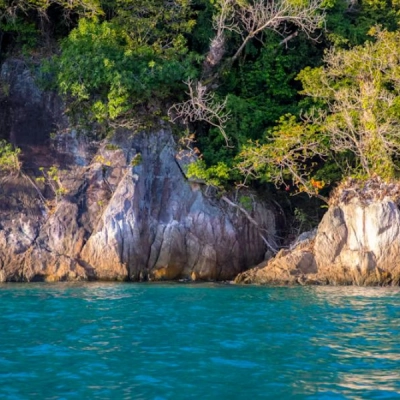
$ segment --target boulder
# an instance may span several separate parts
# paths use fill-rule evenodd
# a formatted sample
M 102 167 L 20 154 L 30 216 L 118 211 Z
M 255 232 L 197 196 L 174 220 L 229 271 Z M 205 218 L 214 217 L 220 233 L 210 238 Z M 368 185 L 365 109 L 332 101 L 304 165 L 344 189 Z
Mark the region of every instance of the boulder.
M 301 241 L 290 250 L 281 251 L 271 260 L 239 275 L 236 279 L 236 283 L 249 283 L 306 284 L 311 283 L 352 285 L 400 285 L 400 213 L 398 205 L 399 197 L 399 185 L 395 183 L 384 183 L 377 177 L 361 184 L 350 180 L 337 190 L 332 197 L 330 206 L 319 225 L 314 238 Z
M 298 242 L 294 248 L 290 249 L 282 249 L 272 259 L 263 262 L 257 266 L 241 273 L 235 279 L 235 283 L 248 284 L 277 285 L 308 284 L 317 283 L 316 278 L 317 267 L 313 252 L 313 248 L 315 240 L 315 230 L 305 239 Z

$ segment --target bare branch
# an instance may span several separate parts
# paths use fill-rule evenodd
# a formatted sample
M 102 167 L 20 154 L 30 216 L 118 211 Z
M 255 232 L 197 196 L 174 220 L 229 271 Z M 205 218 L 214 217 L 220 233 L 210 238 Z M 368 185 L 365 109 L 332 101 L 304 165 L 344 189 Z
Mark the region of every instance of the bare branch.
M 287 24 L 292 24 L 302 31 L 309 37 L 318 29 L 322 27 L 325 19 L 325 13 L 322 9 L 321 4 L 322 0 L 310 0 L 306 6 L 299 4 L 297 5 L 289 0 L 273 0 L 269 1 L 257 0 L 237 10 L 237 17 L 241 24 L 244 34 L 244 40 L 230 61 L 234 62 L 242 52 L 248 42 L 254 37 L 266 30 L 270 30 L 278 32 L 285 36 L 294 34 L 287 29 Z
M 225 44 L 226 40 L 225 31 L 233 31 L 241 35 L 241 33 L 238 22 L 235 18 L 235 0 L 222 0 L 219 2 L 220 8 L 219 12 L 213 16 L 213 27 L 216 33 L 210 43 L 210 47 L 204 62 L 202 76 L 205 80 L 209 78 L 215 66 L 219 65 L 225 53 Z
M 229 111 L 226 111 L 226 106 L 227 98 L 222 102 L 218 102 L 215 98 L 215 93 L 208 92 L 206 87 L 200 82 L 194 83 L 191 79 L 184 83 L 187 85 L 189 92 L 187 93 L 189 97 L 187 101 L 173 105 L 169 110 L 168 114 L 172 122 L 179 120 L 182 120 L 186 124 L 198 121 L 203 121 L 219 129 L 226 142 L 229 146 L 229 139 L 225 130 L 225 126 L 230 117 Z
M 226 110 L 226 99 L 222 102 L 217 102 L 209 91 L 214 78 L 212 74 L 214 70 L 221 62 L 225 53 L 226 31 L 233 31 L 239 34 L 243 39 L 241 44 L 229 62 L 233 63 L 240 55 L 248 42 L 253 38 L 258 36 L 267 29 L 275 31 L 288 38 L 280 43 L 284 44 L 289 40 L 297 35 L 299 31 L 303 31 L 307 36 L 311 36 L 317 29 L 322 27 L 325 17 L 325 13 L 321 6 L 323 0 L 307 0 L 306 4 L 302 3 L 296 4 L 290 0 L 256 0 L 244 3 L 233 0 L 218 0 L 219 12 L 214 16 L 213 25 L 216 33 L 210 44 L 210 48 L 203 64 L 202 79 L 204 83 L 199 82 L 195 84 L 191 81 L 186 82 L 189 89 L 189 100 L 171 107 L 169 111 L 169 116 L 173 122 L 180 119 L 184 122 L 204 121 L 218 128 L 228 145 L 229 142 L 225 129 L 225 125 L 229 118 L 229 114 Z M 297 31 L 293 32 L 289 30 L 288 24 L 297 27 Z
M 256 0 L 252 2 L 240 3 L 234 0 L 220 0 L 218 3 L 220 8 L 213 21 L 213 26 L 216 33 L 210 44 L 210 48 L 203 66 L 203 79 L 208 79 L 213 68 L 220 63 L 225 53 L 226 31 L 233 31 L 239 34 L 242 38 L 242 42 L 229 62 L 232 63 L 240 56 L 246 45 L 252 38 L 259 37 L 262 32 L 266 30 L 271 30 L 280 33 L 284 38 L 281 44 L 285 43 L 297 35 L 299 31 L 303 32 L 309 37 L 320 28 L 322 28 L 325 20 L 325 12 L 322 7 L 322 0 L 308 0 L 306 4 L 302 3 L 295 4 L 292 0 Z M 294 32 L 289 29 L 289 26 L 294 26 L 298 29 Z

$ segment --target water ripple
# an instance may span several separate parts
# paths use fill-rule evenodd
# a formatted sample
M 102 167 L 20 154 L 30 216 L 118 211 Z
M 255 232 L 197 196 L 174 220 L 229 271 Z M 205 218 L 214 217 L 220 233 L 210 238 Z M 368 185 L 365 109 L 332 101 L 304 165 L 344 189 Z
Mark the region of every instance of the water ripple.
M 293 288 L 271 288 L 168 284 L 163 285 L 82 283 L 78 284 L 60 284 L 0 285 L 0 399 L 18 400 L 27 399 L 202 399 L 400 399 L 400 290 L 392 288 L 315 287 Z

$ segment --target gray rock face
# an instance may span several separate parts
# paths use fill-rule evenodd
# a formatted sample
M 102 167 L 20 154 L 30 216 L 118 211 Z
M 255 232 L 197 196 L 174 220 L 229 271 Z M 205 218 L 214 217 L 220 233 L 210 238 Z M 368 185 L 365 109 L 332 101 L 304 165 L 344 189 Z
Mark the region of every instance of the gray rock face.
M 310 283 L 357 285 L 400 285 L 400 212 L 394 200 L 390 197 L 380 196 L 388 189 L 385 184 L 375 193 L 375 197 L 365 201 L 359 192 L 349 201 L 340 201 L 336 204 L 331 206 L 323 218 L 319 226 L 315 237 L 300 243 L 290 251 L 283 251 L 268 263 L 261 264 L 254 269 L 241 274 L 235 279 L 239 283 L 269 283 L 312 284 Z
M 271 243 L 275 235 L 275 220 L 272 208 L 256 202 L 250 214 L 259 226 L 254 225 L 244 212 L 222 201 L 206 196 L 201 185 L 188 182 L 176 158 L 177 146 L 168 127 L 155 129 L 150 133 L 118 132 L 111 145 L 106 143 L 90 143 L 72 133 L 49 140 L 49 129 L 42 131 L 40 124 L 35 128 L 41 137 L 36 146 L 36 140 L 25 141 L 26 136 L 21 127 L 35 126 L 36 120 L 28 110 L 37 107 L 36 111 L 54 127 L 61 126 L 65 129 L 65 119 L 62 115 L 62 104 L 51 95 L 39 92 L 26 68 L 19 67 L 12 70 L 9 63 L 4 64 L 0 74 L 9 87 L 7 96 L 1 97 L 0 102 L 9 104 L 0 113 L 2 126 L 1 135 L 9 140 L 12 135 L 24 151 L 22 173 L 2 176 L 0 189 L 0 280 L 73 280 L 77 279 L 146 280 L 180 279 L 221 280 L 231 279 L 245 269 L 260 262 L 267 248 L 259 232 Z M 56 196 L 49 180 L 45 185 L 36 181 L 34 176 L 41 176 L 38 167 L 56 165 L 59 171 L 57 187 L 65 189 L 63 195 Z M 14 119 L 17 109 L 18 120 Z
M 65 126 L 65 119 L 62 118 L 61 101 L 54 93 L 41 91 L 35 83 L 27 64 L 22 60 L 14 59 L 6 61 L 2 66 L 0 72 L 0 138 L 6 138 L 15 145 L 19 146 L 40 145 L 44 144 L 49 137 L 50 133 Z
M 256 264 L 265 250 L 265 246 L 256 227 L 251 224 L 244 214 L 220 202 L 206 198 L 198 185 L 188 183 L 182 173 L 175 159 L 176 147 L 171 135 L 167 130 L 161 130 L 157 133 L 133 135 L 130 146 L 124 144 L 124 148 L 136 149 L 141 154 L 142 162 L 133 168 L 129 167 L 129 163 L 123 168 L 124 172 L 114 192 L 98 223 L 84 247 L 81 256 L 85 263 L 95 267 L 98 277 L 107 279 L 110 275 L 110 266 L 117 265 L 131 279 L 176 279 L 180 278 L 203 279 L 229 279 L 248 266 Z M 253 214 L 273 235 L 274 231 L 274 217 L 272 212 L 259 204 Z M 127 159 L 135 156 L 133 149 Z
M 329 211 L 319 227 L 314 249 L 315 259 L 318 265 L 321 278 L 329 282 L 346 284 L 350 283 L 363 284 L 391 283 L 398 284 L 400 275 L 400 215 L 399 210 L 395 203 L 389 198 L 374 201 L 366 205 L 355 197 L 350 203 L 334 207 Z
M 315 241 L 316 232 L 312 231 L 304 240 L 299 240 L 293 248 L 289 249 L 283 249 L 278 252 L 274 258 L 263 262 L 254 268 L 240 273 L 235 279 L 235 283 L 247 284 L 278 285 L 288 285 L 310 283 L 317 283 L 317 275 L 318 269 L 313 252 L 313 248 Z

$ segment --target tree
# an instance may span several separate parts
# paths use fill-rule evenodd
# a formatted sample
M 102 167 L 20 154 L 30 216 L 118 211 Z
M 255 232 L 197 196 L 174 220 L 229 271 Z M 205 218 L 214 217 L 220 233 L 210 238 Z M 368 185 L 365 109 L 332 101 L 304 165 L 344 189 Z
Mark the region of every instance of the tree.
M 208 92 L 206 86 L 203 86 L 201 82 L 197 82 L 197 84 L 194 88 L 193 82 L 189 79 L 186 83 L 189 90 L 188 94 L 189 98 L 186 102 L 173 105 L 169 110 L 169 114 L 172 122 L 181 118 L 185 124 L 196 121 L 203 121 L 216 128 L 220 131 L 228 146 L 229 140 L 224 128 L 226 123 L 229 119 L 229 113 L 226 109 L 226 99 L 222 102 L 215 101 L 215 93 Z
M 298 75 L 304 88 L 302 93 L 322 102 L 325 107 L 319 111 L 319 119 L 314 119 L 313 123 L 320 125 L 327 136 L 332 150 L 337 153 L 350 152 L 355 158 L 356 163 L 349 166 L 349 172 L 360 171 L 361 175 L 368 176 L 377 174 L 384 178 L 393 177 L 397 168 L 396 154 L 400 149 L 400 61 L 398 55 L 400 51 L 400 32 L 392 32 L 373 30 L 375 41 L 368 41 L 362 46 L 357 46 L 350 50 L 329 50 L 325 57 L 325 67 L 314 69 L 307 68 Z
M 3 38 L 5 34 L 11 37 L 13 42 L 27 46 L 29 48 L 35 48 L 39 38 L 46 40 L 48 46 L 54 37 L 54 32 L 62 26 L 69 31 L 75 16 L 90 18 L 103 14 L 99 0 L 0 0 L 0 53 L 2 49 Z
M 238 33 L 241 37 L 240 44 L 233 54 L 229 59 L 229 64 L 235 62 L 242 53 L 247 44 L 254 38 L 262 40 L 262 33 L 267 30 L 275 31 L 282 36 L 283 40 L 296 36 L 297 31 L 302 31 L 308 36 L 312 35 L 316 30 L 322 28 L 324 23 L 325 15 L 322 4 L 323 0 L 273 0 L 269 1 L 259 0 L 249 1 L 227 0 L 219 0 L 217 3 L 217 12 L 214 18 L 214 27 L 216 34 L 210 44 L 210 48 L 204 64 L 203 79 L 207 79 L 210 71 L 221 62 L 225 51 L 226 32 L 230 31 Z
M 396 0 L 389 1 L 385 0 L 327 0 L 327 4 L 330 3 L 330 7 L 327 13 L 326 26 L 328 41 L 338 46 L 346 47 L 363 44 L 369 38 L 368 32 L 372 26 L 379 25 L 390 31 L 396 30 L 400 21 L 400 2 Z
M 338 162 L 345 175 L 355 175 L 366 179 L 376 174 L 385 179 L 394 177 L 399 166 L 398 155 L 400 148 L 400 62 L 398 55 L 400 51 L 400 33 L 374 30 L 374 40 L 349 50 L 333 49 L 327 52 L 324 60 L 325 66 L 312 69 L 307 67 L 298 76 L 304 87 L 303 94 L 311 96 L 316 105 L 306 119 L 299 122 L 293 117 L 283 119 L 270 138 L 264 143 L 255 142 L 243 149 L 239 166 L 244 175 L 267 176 L 278 184 L 286 184 L 289 178 L 297 188 L 312 195 L 318 195 L 320 190 L 325 184 L 323 179 L 324 168 Z
M 215 84 L 215 80 L 219 78 L 221 71 L 214 72 L 223 60 L 226 50 L 226 32 L 234 32 L 240 36 L 240 44 L 233 53 L 226 61 L 223 69 L 228 69 L 240 56 L 248 43 L 255 38 L 262 41 L 262 33 L 268 30 L 275 32 L 282 36 L 284 42 L 297 35 L 298 31 L 304 32 L 307 36 L 311 36 L 317 29 L 322 28 L 325 16 L 322 5 L 324 0 L 273 0 L 269 1 L 259 0 L 249 1 L 227 0 L 218 0 L 216 4 L 217 13 L 213 17 L 213 25 L 216 33 L 210 44 L 210 48 L 205 59 L 201 76 L 201 82 L 191 81 L 188 88 L 189 100 L 181 104 L 177 104 L 169 111 L 174 121 L 179 117 L 184 121 L 196 121 L 196 117 L 199 113 L 197 105 L 203 103 L 199 95 L 205 96 Z M 213 101 L 208 103 L 208 112 L 214 116 L 212 125 L 217 127 L 228 143 L 228 138 L 225 131 L 225 124 L 228 120 L 226 108 L 227 99 L 215 102 L 213 94 Z M 208 121 L 201 116 L 197 121 Z
M 38 13 L 42 18 L 48 18 L 47 14 L 50 7 L 55 5 L 61 7 L 66 18 L 72 13 L 77 13 L 78 15 L 88 17 L 98 15 L 102 12 L 99 0 L 42 0 L 0 0 L 0 19 L 6 18 L 9 19 L 15 19 L 20 14 L 27 14 L 32 10 Z
M 297 121 L 295 115 L 286 115 L 281 117 L 279 123 L 269 134 L 265 143 L 251 142 L 243 147 L 238 157 L 237 167 L 244 177 L 244 186 L 252 179 L 261 179 L 267 182 L 273 182 L 277 187 L 284 186 L 286 190 L 290 190 L 290 185 L 296 187 L 298 191 L 317 197 L 326 202 L 326 198 L 320 194 L 320 190 L 324 188 L 325 182 L 316 178 L 315 174 L 319 166 L 317 161 L 326 158 L 329 153 L 329 148 L 319 136 L 318 127 L 306 121 Z
M 175 0 L 171 1 L 159 0 L 116 0 L 113 5 L 114 9 L 113 16 L 110 20 L 88 19 L 80 19 L 78 25 L 61 44 L 62 55 L 55 59 L 58 87 L 80 111 L 87 110 L 86 115 L 102 122 L 110 122 L 115 125 L 131 127 L 135 122 L 135 106 L 146 105 L 150 102 L 154 104 L 156 99 L 164 100 L 170 96 L 173 90 L 181 86 L 182 79 L 187 79 L 195 74 L 191 59 L 188 53 L 186 34 L 193 28 L 195 21 L 191 18 L 192 10 L 187 0 Z

